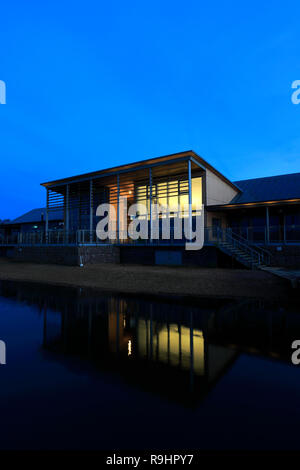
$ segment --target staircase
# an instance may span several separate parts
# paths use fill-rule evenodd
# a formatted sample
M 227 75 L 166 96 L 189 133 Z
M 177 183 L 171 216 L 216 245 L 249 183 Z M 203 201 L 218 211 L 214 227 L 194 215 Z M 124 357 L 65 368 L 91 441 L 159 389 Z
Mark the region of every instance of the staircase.
M 232 232 L 232 229 L 227 229 L 217 228 L 214 239 L 214 244 L 224 253 L 232 257 L 247 268 L 254 269 L 263 269 L 270 265 L 271 259 L 271 254 L 266 250 L 260 247 L 249 245 L 249 242 L 244 238 Z

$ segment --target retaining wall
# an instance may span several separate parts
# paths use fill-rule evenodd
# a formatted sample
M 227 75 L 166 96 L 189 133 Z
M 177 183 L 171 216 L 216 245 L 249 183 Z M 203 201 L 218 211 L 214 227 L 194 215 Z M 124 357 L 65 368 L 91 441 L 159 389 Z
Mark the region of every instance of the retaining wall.
M 107 245 L 102 246 L 34 246 L 12 247 L 1 252 L 0 255 L 8 257 L 18 261 L 44 263 L 71 265 L 106 263 L 122 263 L 133 264 L 156 265 L 159 258 L 162 260 L 169 258 L 163 255 L 163 251 L 170 253 L 169 259 L 172 260 L 172 252 L 180 252 L 181 256 L 174 256 L 174 259 L 181 260 L 179 264 L 187 266 L 220 267 L 241 267 L 238 263 L 230 257 L 225 255 L 215 247 L 205 246 L 200 250 L 192 251 L 185 250 L 184 247 L 151 247 L 125 246 L 121 247 Z M 290 246 L 281 246 L 280 252 L 276 246 L 266 246 L 266 249 L 272 253 L 272 266 L 278 266 L 296 268 L 300 268 L 300 246 Z
M 57 264 L 77 266 L 81 264 L 110 263 L 120 263 L 120 251 L 118 247 L 112 246 L 83 247 L 61 246 L 39 246 L 28 247 L 24 246 L 22 247 L 14 247 L 7 255 L 7 256 L 17 261 L 42 263 L 43 264 Z

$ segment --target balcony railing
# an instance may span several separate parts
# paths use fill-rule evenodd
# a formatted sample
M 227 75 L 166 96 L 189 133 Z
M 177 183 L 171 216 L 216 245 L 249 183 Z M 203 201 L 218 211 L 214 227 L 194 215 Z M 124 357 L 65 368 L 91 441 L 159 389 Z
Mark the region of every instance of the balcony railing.
M 248 227 L 232 228 L 232 232 L 243 237 L 245 239 L 250 243 L 257 244 L 291 244 L 300 243 L 300 225 L 273 226 L 271 225 L 268 230 L 267 226 L 258 227 Z
M 30 245 L 102 245 L 106 244 L 129 245 L 182 245 L 189 241 L 184 235 L 181 239 L 174 238 L 174 232 L 171 228 L 169 239 L 162 239 L 161 232 L 158 240 L 149 238 L 134 240 L 127 237 L 127 233 L 119 232 L 119 236 L 113 239 L 100 240 L 97 236 L 96 231 L 82 230 L 73 231 L 55 230 L 44 231 L 24 232 L 15 233 L 10 235 L 4 235 L 0 233 L 0 246 Z M 237 239 L 241 236 L 241 242 L 247 242 L 248 245 L 266 245 L 274 243 L 287 244 L 300 244 L 300 226 L 285 226 L 285 229 L 272 225 L 269 230 L 269 237 L 265 227 L 257 228 L 254 229 L 249 227 L 237 230 L 233 228 L 229 228 L 222 232 Z M 204 240 L 206 244 L 216 244 L 220 232 L 218 227 L 206 227 L 204 233 Z

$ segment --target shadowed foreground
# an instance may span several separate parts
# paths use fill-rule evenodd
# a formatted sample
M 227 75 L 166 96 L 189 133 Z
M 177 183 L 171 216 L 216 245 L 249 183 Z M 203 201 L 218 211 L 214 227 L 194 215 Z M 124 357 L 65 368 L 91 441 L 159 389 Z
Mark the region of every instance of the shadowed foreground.
M 70 266 L 34 264 L 16 262 L 0 258 L 0 279 L 49 283 L 51 284 L 94 288 L 104 291 L 140 294 L 173 294 L 185 296 L 247 297 L 264 298 L 278 298 L 288 296 L 291 290 L 288 282 L 265 272 L 236 269 L 225 269 L 172 267 L 106 264 L 88 265 L 82 268 Z

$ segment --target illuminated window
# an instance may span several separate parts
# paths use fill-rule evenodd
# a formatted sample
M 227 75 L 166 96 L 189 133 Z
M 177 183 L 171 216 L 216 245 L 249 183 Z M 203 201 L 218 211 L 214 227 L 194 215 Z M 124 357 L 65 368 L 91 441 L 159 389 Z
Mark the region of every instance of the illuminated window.
M 202 205 L 202 177 L 192 178 L 192 210 L 196 210 L 196 206 L 198 206 Z
M 167 205 L 171 211 L 176 211 L 179 206 L 182 215 L 185 206 L 188 205 L 189 200 L 188 193 L 188 179 L 181 180 L 176 179 L 158 183 L 153 183 L 152 188 L 152 204 L 159 204 L 162 214 Z M 192 209 L 194 210 L 202 204 L 202 177 L 197 177 L 192 179 Z M 150 185 L 144 185 L 142 186 L 138 186 L 136 191 L 137 203 L 141 203 L 147 205 L 148 215 L 150 212 Z

